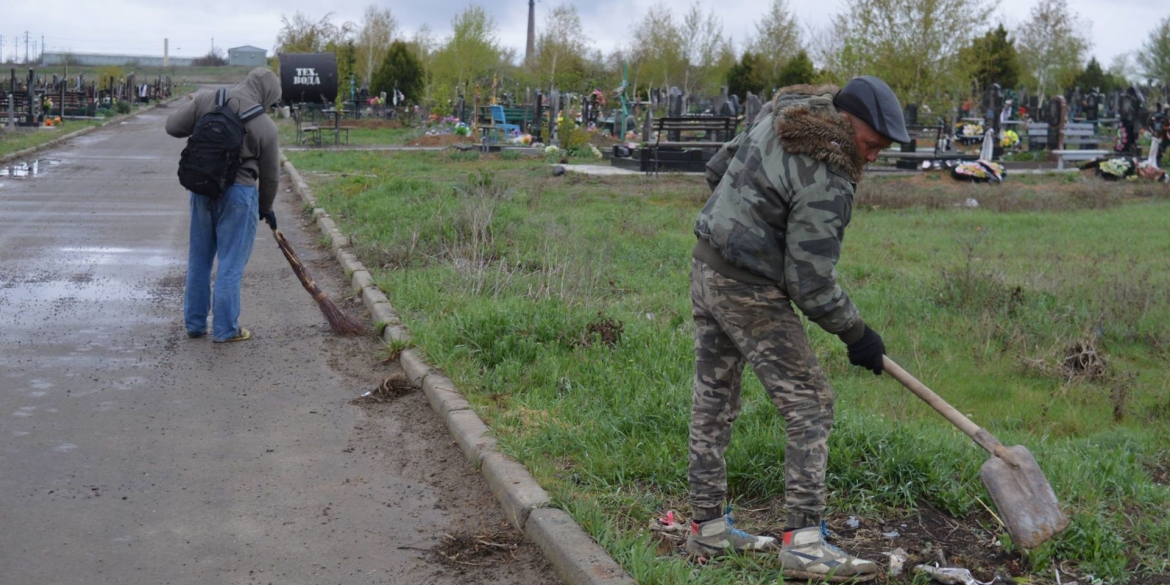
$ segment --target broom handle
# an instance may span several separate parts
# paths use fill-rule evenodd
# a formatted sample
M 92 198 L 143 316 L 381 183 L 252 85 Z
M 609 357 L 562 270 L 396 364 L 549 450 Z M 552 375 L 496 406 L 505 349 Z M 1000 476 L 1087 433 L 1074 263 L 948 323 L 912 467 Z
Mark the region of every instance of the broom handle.
M 989 452 L 1014 466 L 1018 466 L 1013 455 L 1001 442 L 988 432 L 980 427 L 944 400 L 887 356 L 883 356 L 884 370 L 971 438 L 980 446 Z

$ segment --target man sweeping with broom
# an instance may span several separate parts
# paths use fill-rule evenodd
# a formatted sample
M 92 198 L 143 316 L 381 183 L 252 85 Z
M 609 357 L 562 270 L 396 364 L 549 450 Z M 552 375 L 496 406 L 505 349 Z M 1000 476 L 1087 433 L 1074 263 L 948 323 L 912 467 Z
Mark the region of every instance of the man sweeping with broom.
M 208 335 L 208 312 L 212 309 L 211 274 L 217 256 L 219 262 L 214 291 L 214 318 L 211 331 L 215 343 L 250 340 L 251 331 L 239 325 L 241 282 L 244 269 L 251 255 L 259 219 L 264 219 L 276 231 L 276 219 L 272 208 L 279 180 L 278 128 L 264 111 L 281 99 L 280 81 L 273 72 L 264 68 L 256 68 L 240 83 L 228 89 L 200 91 L 167 119 L 166 130 L 170 136 L 189 139 L 179 166 L 180 183 L 189 190 L 191 212 L 189 258 L 184 307 L 184 320 L 188 338 L 200 338 Z

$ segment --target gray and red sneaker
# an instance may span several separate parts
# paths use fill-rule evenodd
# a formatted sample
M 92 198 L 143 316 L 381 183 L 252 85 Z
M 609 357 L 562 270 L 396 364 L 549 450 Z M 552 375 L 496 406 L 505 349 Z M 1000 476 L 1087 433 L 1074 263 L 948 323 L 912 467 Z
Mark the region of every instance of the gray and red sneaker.
M 787 579 L 810 579 L 834 582 L 856 582 L 867 581 L 876 577 L 878 570 L 876 563 L 849 555 L 840 549 L 826 542 L 821 526 L 814 526 L 795 530 L 784 532 L 779 555 L 783 568 L 782 574 Z
M 701 523 L 692 520 L 685 546 L 688 555 L 699 558 L 710 558 L 734 552 L 770 552 L 778 549 L 776 539 L 772 537 L 754 535 L 734 527 L 734 521 L 729 513 L 720 517 Z

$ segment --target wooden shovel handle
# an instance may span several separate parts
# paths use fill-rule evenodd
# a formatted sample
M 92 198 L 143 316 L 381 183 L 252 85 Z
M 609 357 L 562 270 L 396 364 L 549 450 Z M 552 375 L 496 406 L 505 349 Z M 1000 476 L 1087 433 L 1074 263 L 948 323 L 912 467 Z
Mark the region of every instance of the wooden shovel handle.
M 975 441 L 979 445 L 989 452 L 1015 467 L 1019 467 L 1012 453 L 997 439 L 985 430 L 980 427 L 944 400 L 887 356 L 883 356 L 884 370 Z

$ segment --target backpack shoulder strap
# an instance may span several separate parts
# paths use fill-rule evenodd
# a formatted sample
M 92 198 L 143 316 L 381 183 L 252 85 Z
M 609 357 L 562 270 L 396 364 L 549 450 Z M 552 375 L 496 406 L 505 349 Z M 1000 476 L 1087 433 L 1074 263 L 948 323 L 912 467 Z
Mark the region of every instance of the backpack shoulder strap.
M 216 108 L 223 106 L 226 102 L 226 98 L 227 90 L 222 88 L 217 90 L 216 97 Z
M 246 122 L 266 112 L 264 106 L 258 104 L 240 113 L 239 117 L 242 122 Z

